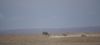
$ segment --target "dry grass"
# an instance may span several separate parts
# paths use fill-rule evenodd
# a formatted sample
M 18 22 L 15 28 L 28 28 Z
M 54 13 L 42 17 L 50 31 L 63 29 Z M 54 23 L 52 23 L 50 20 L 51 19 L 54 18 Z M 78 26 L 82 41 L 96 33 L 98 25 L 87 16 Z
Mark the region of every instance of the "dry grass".
M 71 37 L 59 38 L 50 38 L 43 36 L 3 36 L 5 37 L 0 37 L 0 41 L 40 41 L 38 40 L 43 41 L 58 41 L 71 42 L 100 42 L 100 37 Z
M 73 37 L 59 38 L 50 38 L 43 36 L 1 36 L 0 39 L 0 45 L 48 45 L 46 44 L 53 45 L 60 45 L 61 44 L 66 45 L 68 43 L 94 43 L 100 42 L 100 37 Z M 100 43 L 97 43 L 99 44 L 100 44 Z

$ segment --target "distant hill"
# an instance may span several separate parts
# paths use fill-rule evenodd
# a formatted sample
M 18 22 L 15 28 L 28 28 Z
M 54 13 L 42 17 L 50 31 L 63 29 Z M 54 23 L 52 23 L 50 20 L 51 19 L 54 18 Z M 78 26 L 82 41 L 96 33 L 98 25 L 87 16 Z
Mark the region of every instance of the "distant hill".
M 89 27 L 85 27 L 75 28 L 45 28 L 37 29 L 39 28 L 33 29 L 22 29 L 8 30 L 0 30 L 0 35 L 29 35 L 40 34 L 45 31 L 46 32 L 53 33 L 57 33 L 70 32 L 100 32 L 100 26 L 91 27 L 93 26 Z

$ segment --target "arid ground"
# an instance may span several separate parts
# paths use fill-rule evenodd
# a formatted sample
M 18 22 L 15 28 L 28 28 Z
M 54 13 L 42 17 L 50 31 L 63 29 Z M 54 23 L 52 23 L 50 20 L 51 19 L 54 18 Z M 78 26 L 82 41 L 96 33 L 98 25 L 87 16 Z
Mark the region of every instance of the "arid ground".
M 0 45 L 100 45 L 100 37 L 67 37 L 63 38 L 65 37 L 61 38 L 50 38 L 47 36 L 40 35 L 42 36 L 39 35 L 35 36 L 36 35 L 32 36 L 33 35 L 29 36 L 12 36 L 8 35 L 10 36 L 0 36 Z

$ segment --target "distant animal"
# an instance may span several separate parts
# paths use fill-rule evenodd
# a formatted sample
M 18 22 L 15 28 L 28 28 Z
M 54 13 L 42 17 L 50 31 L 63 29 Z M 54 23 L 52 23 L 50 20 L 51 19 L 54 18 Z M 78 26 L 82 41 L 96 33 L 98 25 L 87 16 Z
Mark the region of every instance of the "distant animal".
M 42 32 L 42 35 L 48 36 L 51 35 L 47 32 Z
M 63 33 L 62 34 L 63 36 L 67 36 L 67 34 Z
M 88 37 L 84 34 L 81 34 L 81 37 Z

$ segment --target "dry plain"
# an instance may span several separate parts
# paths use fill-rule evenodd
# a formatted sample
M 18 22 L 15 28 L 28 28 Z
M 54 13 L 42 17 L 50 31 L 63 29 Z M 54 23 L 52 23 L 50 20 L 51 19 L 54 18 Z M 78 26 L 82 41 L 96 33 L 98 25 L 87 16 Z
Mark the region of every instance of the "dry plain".
M 0 45 L 100 45 L 100 37 L 70 37 L 56 38 L 49 38 L 48 36 L 38 35 L 24 36 L 20 35 L 22 36 L 15 35 L 17 36 L 13 35 L 14 36 L 10 35 L 6 35 L 8 36 L 0 36 Z

